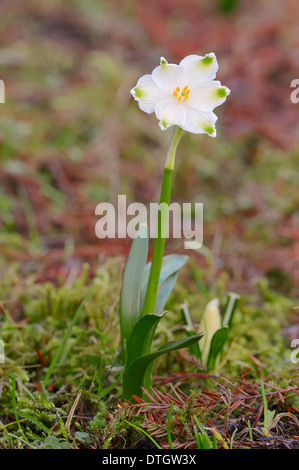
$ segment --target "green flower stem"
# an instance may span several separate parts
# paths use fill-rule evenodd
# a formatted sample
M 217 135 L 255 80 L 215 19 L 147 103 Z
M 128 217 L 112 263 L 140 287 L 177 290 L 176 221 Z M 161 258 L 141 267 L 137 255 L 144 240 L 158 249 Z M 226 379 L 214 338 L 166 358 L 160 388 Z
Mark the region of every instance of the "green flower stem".
M 182 129 L 176 126 L 175 126 L 166 159 L 162 184 L 160 200 L 160 208 L 158 213 L 157 234 L 154 243 L 152 261 L 148 284 L 146 292 L 141 316 L 147 315 L 149 313 L 155 313 L 155 309 L 157 293 L 161 269 L 163 259 L 168 221 L 170 199 L 171 195 L 172 177 L 175 159 L 176 151 L 182 133 Z
M 180 140 L 183 131 L 184 130 L 177 126 L 175 126 L 170 144 L 166 158 L 165 167 L 165 169 L 168 169 L 172 171 L 174 168 L 175 157 L 178 144 Z

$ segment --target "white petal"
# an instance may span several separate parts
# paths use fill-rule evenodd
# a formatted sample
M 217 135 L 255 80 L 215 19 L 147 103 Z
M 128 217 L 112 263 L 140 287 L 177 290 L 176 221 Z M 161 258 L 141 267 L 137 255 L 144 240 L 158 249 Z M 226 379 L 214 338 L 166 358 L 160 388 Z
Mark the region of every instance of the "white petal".
M 188 99 L 188 105 L 198 110 L 205 111 L 212 111 L 216 107 L 220 105 L 225 101 L 227 96 L 230 94 L 230 90 L 226 87 L 221 85 L 221 82 L 217 81 L 207 81 L 205 82 L 200 82 L 194 85 L 192 85 Z
M 215 78 L 218 67 L 218 63 L 216 57 L 214 53 L 208 53 L 205 57 L 197 55 L 190 55 L 186 57 L 180 62 L 179 66 L 184 69 L 184 77 L 188 86 L 200 81 L 212 80 Z
M 218 118 L 212 111 L 206 112 L 200 111 L 187 105 L 186 106 L 186 116 L 187 116 L 185 124 L 180 126 L 185 130 L 189 132 L 197 134 L 204 133 L 208 134 L 212 137 L 216 137 L 216 132 L 215 125 Z
M 152 77 L 154 81 L 158 87 L 171 95 L 176 88 L 181 85 L 181 81 L 183 70 L 178 65 L 174 64 L 168 64 L 164 58 L 161 58 L 161 65 L 155 68 L 152 73 Z
M 175 99 L 171 98 L 160 101 L 155 107 L 155 112 L 157 117 L 160 121 L 159 123 L 161 130 L 165 130 L 169 127 L 173 125 L 177 125 L 181 127 L 185 124 L 186 120 L 186 106 Z
M 156 85 L 151 76 L 148 74 L 141 77 L 138 81 L 136 85 L 130 92 L 136 101 L 138 101 L 140 109 L 149 114 L 153 112 L 156 104 L 160 101 L 166 98 L 167 95 L 160 89 Z

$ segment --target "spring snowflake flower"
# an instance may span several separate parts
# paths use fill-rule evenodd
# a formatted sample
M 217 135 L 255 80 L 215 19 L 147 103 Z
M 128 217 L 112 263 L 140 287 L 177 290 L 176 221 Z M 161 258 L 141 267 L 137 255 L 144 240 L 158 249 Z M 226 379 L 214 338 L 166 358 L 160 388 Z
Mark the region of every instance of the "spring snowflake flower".
M 217 135 L 215 125 L 218 117 L 213 113 L 214 108 L 222 104 L 231 91 L 219 82 L 214 80 L 218 67 L 217 59 L 213 52 L 205 56 L 189 55 L 182 60 L 179 65 L 169 63 L 162 57 L 160 61 L 160 65 L 153 70 L 152 74 L 146 74 L 140 78 L 131 93 L 138 102 L 140 109 L 149 114 L 155 112 L 161 129 L 165 130 L 171 126 L 176 125 L 191 133 L 206 133 L 213 137 Z

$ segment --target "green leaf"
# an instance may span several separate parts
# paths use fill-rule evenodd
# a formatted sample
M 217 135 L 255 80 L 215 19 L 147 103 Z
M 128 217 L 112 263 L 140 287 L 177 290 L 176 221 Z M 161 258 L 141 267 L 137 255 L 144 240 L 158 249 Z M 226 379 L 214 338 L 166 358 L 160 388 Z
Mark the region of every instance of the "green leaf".
M 184 266 L 188 259 L 188 256 L 184 255 L 172 254 L 163 257 L 163 259 L 158 288 L 155 309 L 155 313 L 158 314 L 162 313 L 162 312 L 175 284 L 178 274 L 179 269 Z M 148 283 L 151 266 L 151 263 L 148 263 L 144 269 L 142 281 L 142 295 L 141 304 L 143 304 L 145 296 Z
M 228 327 L 227 326 L 217 330 L 213 336 L 211 343 L 210 349 L 207 362 L 207 370 L 209 371 L 214 370 L 218 354 L 222 351 L 224 345 L 227 339 L 229 331 Z
M 200 430 L 201 432 L 199 433 L 196 427 L 195 425 L 194 427 L 194 431 L 198 449 L 213 449 L 213 444 L 204 428 L 196 415 L 193 415 L 193 418 L 197 426 Z
M 45 449 L 69 449 L 71 448 L 69 444 L 66 442 L 61 442 L 54 436 L 48 436 L 44 441 L 42 447 Z
M 234 293 L 229 293 L 227 299 L 223 314 L 223 317 L 222 326 L 227 326 L 230 328 L 232 324 L 234 314 L 239 303 L 240 297 L 238 294 Z
M 75 440 L 80 442 L 86 445 L 91 445 L 93 442 L 93 440 L 89 434 L 85 432 L 76 431 L 75 434 Z
M 133 241 L 123 275 L 122 286 L 120 295 L 119 312 L 121 335 L 121 343 L 124 362 L 126 359 L 126 345 L 127 345 L 132 331 L 140 317 L 141 307 L 141 283 L 142 275 L 145 265 L 148 253 L 148 233 L 146 224 L 141 224 L 140 230 Z
M 155 309 L 156 313 L 160 313 L 163 311 L 167 301 L 171 293 L 176 282 L 178 276 L 178 272 L 177 272 L 167 278 L 163 283 L 159 285 L 157 293 L 156 304 Z
M 152 342 L 155 331 L 157 326 L 159 322 L 166 312 L 159 315 L 153 314 L 149 314 L 141 318 L 135 326 L 132 332 L 129 340 L 127 346 L 127 363 L 128 365 L 133 362 L 137 358 L 146 354 L 150 352 Z
M 195 334 L 195 329 L 191 315 L 191 313 L 187 304 L 183 304 L 180 309 L 183 321 L 185 326 L 184 327 L 184 331 L 186 332 L 187 336 L 191 336 Z M 199 359 L 201 359 L 201 354 L 200 350 L 199 345 L 197 342 L 190 347 L 190 355 L 192 355 Z
M 151 346 L 156 328 L 159 322 L 166 312 L 159 315 L 153 314 L 149 314 L 141 318 L 138 322 L 133 330 L 128 343 L 127 350 L 127 362 L 126 369 L 133 361 L 141 356 L 148 354 L 150 352 Z M 152 365 L 148 369 L 144 380 L 145 380 L 143 385 L 150 387 L 152 382 L 151 375 Z M 125 368 L 124 374 L 126 372 Z
M 129 364 L 124 373 L 123 384 L 123 388 L 124 398 L 130 400 L 133 395 L 141 396 L 142 392 L 141 387 L 148 388 L 151 381 L 151 366 L 155 359 L 164 354 L 183 348 L 189 347 L 196 342 L 202 337 L 203 333 L 198 334 L 187 338 L 182 338 L 165 344 L 158 349 L 158 350 L 138 358 Z
M 263 398 L 264 410 L 264 420 L 263 424 L 266 429 L 267 429 L 272 422 L 274 418 L 275 414 L 275 410 L 269 412 L 267 399 L 265 391 L 264 384 L 263 380 L 261 380 L 261 393 Z

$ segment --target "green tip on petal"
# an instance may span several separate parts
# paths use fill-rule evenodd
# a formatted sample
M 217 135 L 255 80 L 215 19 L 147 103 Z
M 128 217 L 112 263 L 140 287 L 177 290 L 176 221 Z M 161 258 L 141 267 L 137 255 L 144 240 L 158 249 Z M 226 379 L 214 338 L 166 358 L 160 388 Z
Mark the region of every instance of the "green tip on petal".
M 144 96 L 144 92 L 139 88 L 137 87 L 133 89 L 134 93 L 134 94 L 136 98 L 142 98 Z
M 216 91 L 216 93 L 219 98 L 223 98 L 227 96 L 227 92 L 225 88 L 221 87 L 223 88 L 218 88 Z
M 210 135 L 214 134 L 215 131 L 213 127 L 211 126 L 206 126 L 204 129 L 205 132 Z
M 165 128 L 166 128 L 168 124 L 164 118 L 161 123 L 161 125 Z
M 168 63 L 164 57 L 161 57 L 160 60 L 160 65 L 163 66 L 168 65 Z
M 204 57 L 200 62 L 200 64 L 206 66 L 210 65 L 213 61 L 214 57 L 213 59 L 213 56 L 210 56 L 208 55 Z

